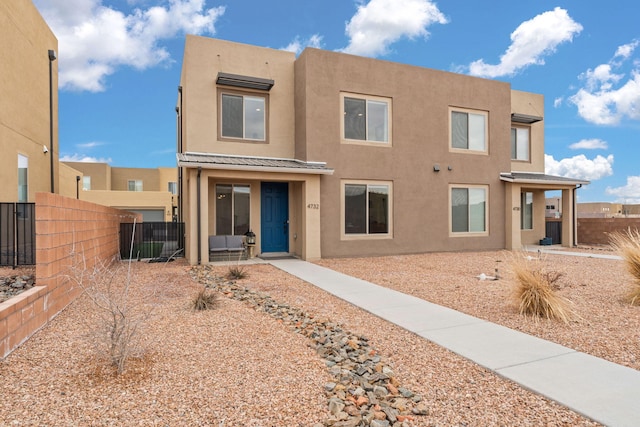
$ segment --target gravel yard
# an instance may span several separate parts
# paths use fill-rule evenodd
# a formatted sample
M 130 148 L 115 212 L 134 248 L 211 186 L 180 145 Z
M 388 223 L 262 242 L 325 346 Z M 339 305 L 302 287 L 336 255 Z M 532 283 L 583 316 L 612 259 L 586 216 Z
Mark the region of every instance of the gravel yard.
M 188 305 L 200 286 L 191 279 L 190 267 L 181 262 L 165 264 L 132 264 L 132 300 L 144 311 L 152 310 L 144 332 L 143 356 L 131 361 L 125 374 L 117 377 L 96 354 L 87 328 L 96 312 L 86 297 L 79 299 L 0 364 L 0 425 L 47 425 L 270 426 L 312 426 L 327 419 L 328 415 L 324 386 L 330 379 L 329 371 L 306 338 L 292 331 L 289 326 L 243 303 L 221 295 L 217 310 L 194 313 Z M 319 264 L 583 351 L 638 369 L 640 312 L 619 302 L 629 279 L 620 261 L 567 257 L 556 255 L 547 257 L 550 268 L 563 273 L 559 291 L 573 301 L 581 319 L 568 325 L 552 321 L 521 318 L 509 298 L 510 281 L 507 252 L 414 255 L 376 258 L 322 260 Z M 344 329 L 369 338 L 369 343 L 391 365 L 401 385 L 421 394 L 430 414 L 414 418 L 415 426 L 495 426 L 506 425 L 590 426 L 596 424 L 571 411 L 530 392 L 454 354 L 329 295 L 268 265 L 247 265 L 248 276 L 237 284 L 270 295 L 273 299 L 343 325 Z M 497 281 L 479 281 L 475 276 L 481 273 L 492 274 L 496 267 L 504 278 Z M 223 276 L 229 267 L 214 266 L 212 272 Z

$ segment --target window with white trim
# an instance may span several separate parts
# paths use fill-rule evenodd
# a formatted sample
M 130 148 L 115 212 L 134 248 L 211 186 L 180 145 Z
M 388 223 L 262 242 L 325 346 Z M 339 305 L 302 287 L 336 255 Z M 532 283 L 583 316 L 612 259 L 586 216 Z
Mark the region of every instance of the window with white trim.
M 266 141 L 266 130 L 267 116 L 266 112 L 267 102 L 267 96 L 258 94 L 244 94 L 223 92 L 220 96 L 220 134 L 221 138 L 237 139 L 255 141 Z
M 215 203 L 216 227 L 216 235 L 243 235 L 249 231 L 250 219 L 250 186 L 243 184 L 216 184 L 216 199 Z
M 512 127 L 511 130 L 511 159 L 514 160 L 525 161 L 529 161 L 530 143 L 530 129 L 521 127 Z
M 342 123 L 342 137 L 347 142 L 365 142 L 391 144 L 391 99 L 387 98 L 342 93 L 341 98 L 343 118 Z
M 385 235 L 387 236 L 391 234 L 391 184 L 379 182 L 350 182 L 343 184 L 343 232 L 345 236 L 362 235 L 360 236 L 377 235 Z
M 521 230 L 533 230 L 533 192 L 521 192 L 521 205 L 520 209 L 521 213 Z
M 91 190 L 91 176 L 86 176 L 86 175 L 82 177 L 82 188 L 84 191 L 88 191 Z
M 488 229 L 487 218 L 488 220 L 488 187 L 484 186 L 452 186 L 450 190 L 450 207 L 451 233 L 486 233 Z
M 141 180 L 128 180 L 128 191 L 143 191 L 143 181 Z
M 450 146 L 452 150 L 462 150 L 474 152 L 481 152 L 483 153 L 488 151 L 487 143 L 488 139 L 488 113 L 481 111 L 451 109 L 450 114 Z
M 174 195 L 177 194 L 177 182 L 168 182 L 168 190 L 170 193 Z

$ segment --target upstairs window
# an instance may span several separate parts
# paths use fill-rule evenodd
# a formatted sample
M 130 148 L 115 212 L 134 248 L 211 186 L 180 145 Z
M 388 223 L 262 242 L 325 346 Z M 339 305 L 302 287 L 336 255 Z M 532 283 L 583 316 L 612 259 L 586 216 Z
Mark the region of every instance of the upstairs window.
M 487 128 L 487 113 L 478 111 L 451 110 L 451 148 L 454 150 L 464 150 L 478 152 L 488 152 L 487 143 L 488 139 Z
M 530 141 L 530 129 L 528 128 L 515 127 L 511 129 L 511 160 L 528 161 L 529 159 Z
M 83 176 L 82 179 L 82 188 L 84 191 L 88 191 L 91 190 L 91 176 Z
M 390 132 L 391 100 L 387 98 L 373 97 L 366 97 L 350 94 L 342 94 L 343 118 L 343 139 L 350 142 L 357 141 L 377 143 L 390 143 Z
M 266 141 L 266 110 L 267 100 L 266 96 L 223 93 L 221 96 L 220 130 L 222 138 L 228 138 L 258 141 Z
M 128 191 L 143 191 L 143 181 L 141 180 L 128 180 Z
M 177 182 L 168 182 L 168 190 L 170 193 L 174 195 L 177 194 Z

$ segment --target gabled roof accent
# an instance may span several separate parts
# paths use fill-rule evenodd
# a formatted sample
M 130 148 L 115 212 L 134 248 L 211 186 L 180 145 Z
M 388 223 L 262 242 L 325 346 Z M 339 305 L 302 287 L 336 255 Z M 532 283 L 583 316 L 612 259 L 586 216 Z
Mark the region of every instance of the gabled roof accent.
M 277 172 L 312 174 L 324 174 L 329 175 L 333 174 L 334 170 L 326 167 L 326 163 L 322 162 L 307 162 L 295 159 L 289 159 L 231 155 L 208 153 L 185 152 L 187 153 L 177 153 L 178 167 L 201 167 L 205 169 L 233 170 L 252 171 Z
M 523 114 L 517 113 L 512 113 L 511 116 L 511 121 L 516 123 L 531 124 L 538 122 L 543 120 L 543 117 Z
M 506 172 L 504 173 L 500 173 L 500 178 L 502 181 L 518 183 L 535 184 L 565 185 L 586 185 L 590 184 L 590 181 L 544 174 L 542 173 L 514 172 Z
M 219 72 L 217 76 L 216 83 L 220 85 L 239 87 L 269 91 L 274 86 L 274 80 L 255 77 L 239 75 L 227 73 Z

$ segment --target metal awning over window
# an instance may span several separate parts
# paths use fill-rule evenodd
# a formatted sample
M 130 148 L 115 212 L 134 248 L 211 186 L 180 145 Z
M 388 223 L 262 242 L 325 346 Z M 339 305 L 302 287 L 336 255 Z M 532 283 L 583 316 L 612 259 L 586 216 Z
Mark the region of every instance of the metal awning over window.
M 216 83 L 220 85 L 268 91 L 274 86 L 274 80 L 255 77 L 232 74 L 219 72 L 217 76 Z
M 528 124 L 532 124 L 543 120 L 543 117 L 523 114 L 517 113 L 512 113 L 511 116 L 511 121 L 517 123 Z

